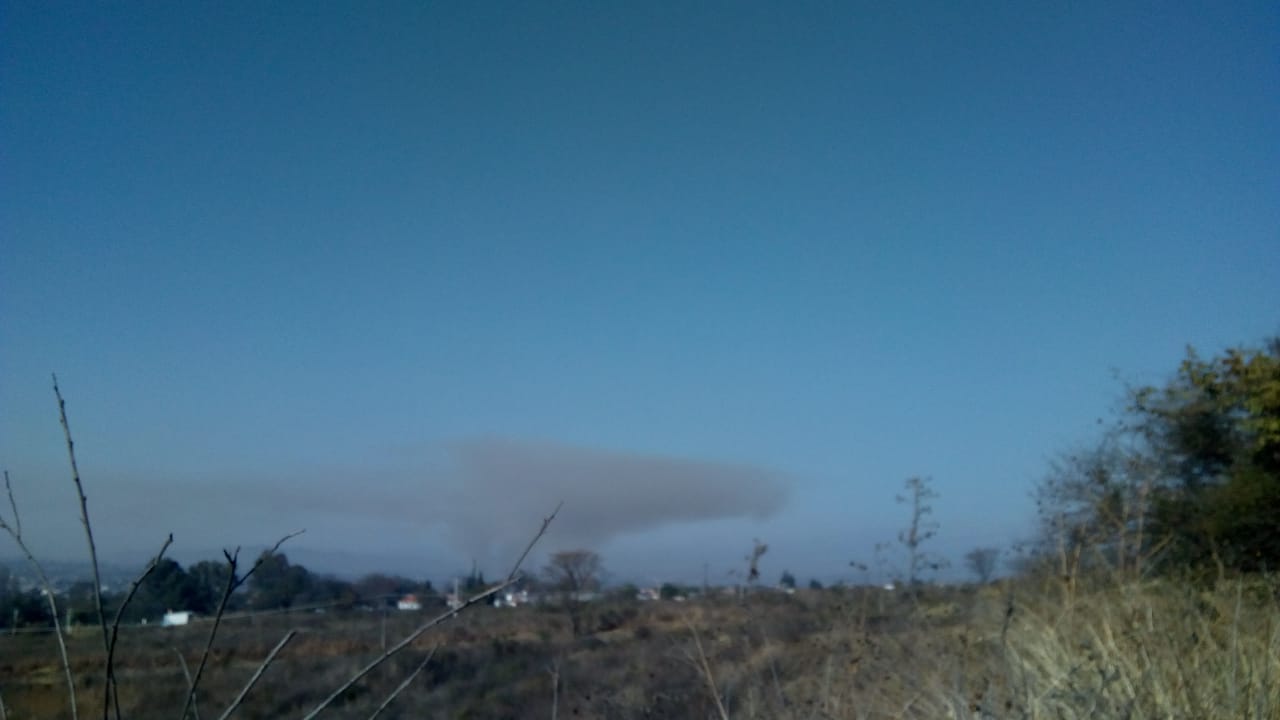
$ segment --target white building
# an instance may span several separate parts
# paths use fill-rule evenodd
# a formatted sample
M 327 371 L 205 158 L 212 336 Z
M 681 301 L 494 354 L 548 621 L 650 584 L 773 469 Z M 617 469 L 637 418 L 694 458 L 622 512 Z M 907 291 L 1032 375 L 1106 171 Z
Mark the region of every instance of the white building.
M 495 595 L 493 603 L 495 607 L 516 607 L 531 603 L 531 595 L 526 591 L 521 591 L 511 591 L 501 594 Z
M 168 627 L 171 626 L 181 626 L 189 624 L 195 613 L 188 611 L 169 611 L 164 614 L 162 618 L 162 626 Z

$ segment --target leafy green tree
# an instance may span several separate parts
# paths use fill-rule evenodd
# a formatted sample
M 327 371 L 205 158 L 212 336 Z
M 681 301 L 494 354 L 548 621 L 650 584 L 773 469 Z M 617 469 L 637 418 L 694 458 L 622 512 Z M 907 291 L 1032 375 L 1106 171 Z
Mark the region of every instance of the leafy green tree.
M 36 616 L 29 614 L 29 605 L 26 598 L 33 593 L 23 592 L 18 580 L 6 565 L 0 565 L 0 628 L 6 628 L 15 627 L 42 620 L 47 616 L 47 610 Z
M 310 572 L 303 566 L 290 564 L 285 553 L 263 553 L 258 570 L 249 578 L 249 606 L 254 609 L 286 609 L 305 602 L 305 594 L 311 590 L 313 578 Z
M 1094 448 L 1067 456 L 1055 463 L 1037 491 L 1044 530 L 1038 549 L 1030 556 L 1031 566 L 1049 567 L 1068 578 L 1097 566 L 1131 579 L 1155 572 L 1217 573 L 1262 571 L 1280 564 L 1280 459 L 1280 340 L 1272 340 L 1262 349 L 1232 349 L 1206 360 L 1190 349 L 1172 378 L 1163 385 L 1129 388 L 1127 408 Z
M 66 595 L 61 604 L 63 612 L 68 616 L 72 624 L 76 625 L 93 624 L 97 622 L 96 607 L 96 599 L 93 591 L 94 585 L 92 581 L 85 580 L 75 582 L 68 589 Z
M 402 576 L 379 573 L 372 573 L 361 577 L 352 586 L 352 591 L 359 601 L 372 606 L 393 605 L 397 599 L 407 594 L 415 594 L 422 600 L 433 597 L 437 594 L 430 581 L 416 581 Z M 482 575 L 479 580 L 483 583 Z
M 201 614 L 210 614 L 215 612 L 222 596 L 225 591 L 230 571 L 229 566 L 224 562 L 209 560 L 203 560 L 189 567 L 187 572 L 192 584 L 192 594 L 191 611 Z
M 196 584 L 179 563 L 171 559 L 165 558 L 160 561 L 139 587 L 137 592 L 126 611 L 125 618 L 134 623 L 143 619 L 155 621 L 168 611 L 196 610 L 199 603 Z M 85 592 L 92 593 L 91 585 Z
M 37 589 L 23 589 L 19 580 L 7 566 L 0 565 L 0 628 L 22 627 L 31 625 L 46 626 L 50 624 L 48 605 Z
M 1264 349 L 1230 349 L 1220 356 L 1204 361 L 1190 348 L 1174 379 L 1162 387 L 1142 387 L 1131 392 L 1134 426 L 1160 461 L 1163 478 L 1154 499 L 1151 529 L 1168 543 L 1166 562 L 1177 565 L 1249 572 L 1276 568 L 1280 560 L 1280 464 L 1280 337 L 1269 342 Z
M 796 578 L 788 571 L 784 571 L 781 576 L 779 582 L 780 587 L 788 589 L 796 589 Z
M 352 584 L 332 576 L 319 576 L 309 573 L 306 585 L 294 599 L 294 605 L 308 605 L 329 606 L 337 608 L 349 608 L 357 602 L 358 597 Z
M 460 586 L 462 592 L 467 596 L 471 596 L 485 591 L 488 587 L 483 571 L 474 564 L 468 576 L 464 578 Z

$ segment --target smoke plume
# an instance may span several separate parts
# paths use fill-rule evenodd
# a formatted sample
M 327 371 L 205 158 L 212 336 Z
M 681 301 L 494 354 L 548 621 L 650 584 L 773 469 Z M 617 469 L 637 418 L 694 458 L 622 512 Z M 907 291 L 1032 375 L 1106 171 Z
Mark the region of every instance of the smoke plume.
M 438 516 L 465 550 L 507 552 L 528 540 L 540 519 L 562 500 L 565 505 L 547 538 L 550 546 L 596 548 L 617 536 L 643 532 L 671 524 L 744 517 L 764 518 L 780 509 L 786 496 L 780 474 L 751 466 L 500 439 L 477 439 L 451 446 L 447 511 Z

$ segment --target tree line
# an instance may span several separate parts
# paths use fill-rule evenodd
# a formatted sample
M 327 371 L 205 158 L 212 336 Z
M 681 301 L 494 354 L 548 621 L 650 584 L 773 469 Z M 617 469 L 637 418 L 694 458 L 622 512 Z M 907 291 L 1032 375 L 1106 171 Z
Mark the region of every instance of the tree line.
M 374 608 L 393 606 L 398 598 L 413 593 L 424 606 L 443 602 L 430 581 L 420 581 L 393 574 L 371 573 L 352 581 L 313 572 L 301 565 L 291 563 L 285 553 L 264 553 L 261 564 L 243 589 L 233 594 L 228 606 L 229 611 L 256 611 L 321 606 L 350 609 L 359 606 Z M 156 622 L 168 611 L 188 611 L 201 615 L 213 613 L 226 586 L 229 568 L 225 562 L 206 560 L 184 567 L 176 561 L 166 558 L 161 560 L 138 587 L 123 616 L 126 623 Z M 25 587 L 6 566 L 0 565 L 0 628 L 50 626 L 49 608 L 39 589 Z M 96 622 L 92 582 L 78 581 L 58 595 L 58 605 L 66 614 L 59 623 L 88 624 Z M 122 603 L 127 589 L 104 594 L 104 603 L 109 615 Z M 465 583 L 469 586 L 484 582 L 483 577 L 470 577 Z

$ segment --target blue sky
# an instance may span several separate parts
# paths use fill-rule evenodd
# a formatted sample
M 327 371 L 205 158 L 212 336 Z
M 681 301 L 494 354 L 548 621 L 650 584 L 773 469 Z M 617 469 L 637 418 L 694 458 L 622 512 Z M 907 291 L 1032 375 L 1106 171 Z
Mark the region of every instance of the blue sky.
M 905 521 L 893 498 L 908 475 L 932 475 L 938 493 L 939 549 L 957 556 L 978 543 L 1007 544 L 1032 528 L 1030 489 L 1052 455 L 1091 438 L 1127 382 L 1163 381 L 1189 343 L 1210 352 L 1280 332 L 1280 8 L 1274 3 L 951 3 L 461 4 L 156 3 L 67 5 L 4 2 L 0 14 L 0 460 L 12 472 L 36 547 L 55 557 L 79 553 L 76 518 L 48 376 L 60 373 L 103 546 L 112 557 L 142 557 L 170 529 L 189 558 L 308 527 L 297 552 L 435 576 L 498 558 L 562 498 L 567 504 L 547 549 L 592 543 L 618 577 L 695 576 L 734 568 L 757 536 L 773 546 L 764 570 L 836 579 Z

